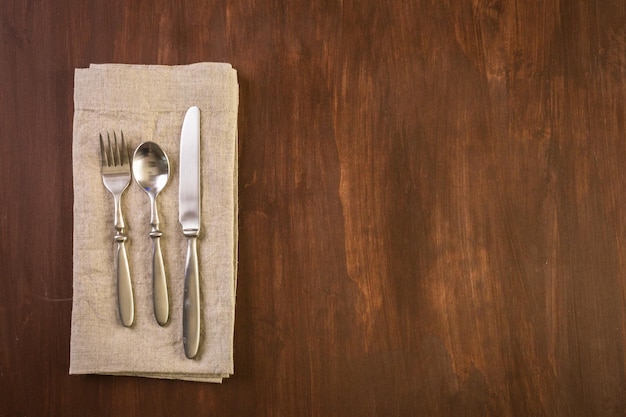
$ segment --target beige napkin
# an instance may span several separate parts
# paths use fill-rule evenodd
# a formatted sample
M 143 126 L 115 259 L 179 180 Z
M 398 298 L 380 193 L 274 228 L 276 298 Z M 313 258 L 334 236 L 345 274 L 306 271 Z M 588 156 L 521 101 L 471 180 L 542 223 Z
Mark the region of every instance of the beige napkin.
M 236 72 L 229 64 L 199 63 L 185 66 L 156 66 L 105 64 L 75 70 L 73 153 L 74 216 L 73 253 L 73 304 L 71 329 L 70 374 L 107 374 L 217 382 L 233 373 L 233 341 L 236 279 L 237 217 L 237 137 L 238 84 Z M 151 257 L 152 244 L 149 234 L 149 197 L 132 181 L 121 200 L 127 226 L 128 250 L 135 304 L 135 322 L 131 328 L 123 327 L 118 316 L 114 261 L 113 198 L 101 183 L 99 133 L 123 132 L 131 153 L 143 141 L 157 142 L 166 151 L 171 163 L 171 178 L 157 199 L 163 235 L 161 241 L 170 297 L 170 323 L 164 327 L 159 326 L 154 317 L 152 300 Z M 185 113 L 189 106 L 199 106 L 201 113 L 201 234 L 198 241 L 202 312 L 202 328 L 199 355 L 191 361 L 185 357 L 182 338 L 183 275 L 186 244 L 178 218 L 178 184 L 180 131 Z

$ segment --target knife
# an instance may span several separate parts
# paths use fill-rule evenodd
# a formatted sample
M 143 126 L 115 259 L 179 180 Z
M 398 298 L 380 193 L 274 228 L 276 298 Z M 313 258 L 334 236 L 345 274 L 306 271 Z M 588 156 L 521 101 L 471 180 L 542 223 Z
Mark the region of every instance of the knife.
M 197 355 L 200 341 L 200 302 L 199 271 L 197 247 L 197 241 L 200 229 L 200 109 L 194 106 L 187 110 L 181 130 L 179 176 L 179 220 L 182 226 L 183 233 L 187 238 L 187 250 L 185 266 L 183 317 L 183 342 L 186 357 L 192 359 Z

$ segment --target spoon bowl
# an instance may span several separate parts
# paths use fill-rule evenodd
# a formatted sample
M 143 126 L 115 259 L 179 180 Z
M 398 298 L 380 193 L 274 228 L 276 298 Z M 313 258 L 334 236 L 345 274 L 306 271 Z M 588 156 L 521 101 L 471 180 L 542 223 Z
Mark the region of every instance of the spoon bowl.
M 161 147 L 153 142 L 145 142 L 138 146 L 133 155 L 132 170 L 135 181 L 148 195 L 150 199 L 150 227 L 150 235 L 153 245 L 153 298 L 155 318 L 160 325 L 164 326 L 169 320 L 169 300 L 166 275 L 160 243 L 160 239 L 162 235 L 156 201 L 158 195 L 166 185 L 169 179 L 170 171 L 170 165 L 168 157 Z
M 134 151 L 132 168 L 135 181 L 150 197 L 155 198 L 158 194 L 165 186 L 169 180 L 170 166 L 168 157 L 159 145 L 153 142 L 144 142 Z

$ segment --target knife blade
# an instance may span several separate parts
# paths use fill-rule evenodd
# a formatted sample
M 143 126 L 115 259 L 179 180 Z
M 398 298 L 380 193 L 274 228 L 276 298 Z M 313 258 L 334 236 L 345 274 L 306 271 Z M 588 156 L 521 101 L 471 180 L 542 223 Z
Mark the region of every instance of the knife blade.
M 200 303 L 199 268 L 197 246 L 197 241 L 200 231 L 200 215 L 201 211 L 200 196 L 200 111 L 198 107 L 194 106 L 187 109 L 181 130 L 179 175 L 179 220 L 182 226 L 183 233 L 187 238 L 187 250 L 185 268 L 183 315 L 183 341 L 186 358 L 193 359 L 198 354 L 200 339 Z

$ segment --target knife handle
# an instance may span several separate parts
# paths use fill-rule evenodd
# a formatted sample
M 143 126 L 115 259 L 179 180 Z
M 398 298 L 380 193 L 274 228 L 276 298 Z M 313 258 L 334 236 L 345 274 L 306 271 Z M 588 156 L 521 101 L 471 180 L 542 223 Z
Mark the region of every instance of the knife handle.
M 150 232 L 153 245 L 153 257 L 152 261 L 153 271 L 153 301 L 155 318 L 160 326 L 165 326 L 169 320 L 169 299 L 167 287 L 167 282 L 163 258 L 160 242 L 160 238 L 162 233 L 157 229 Z
M 197 243 L 198 231 L 185 231 L 184 233 L 188 239 L 187 251 L 185 267 L 184 295 L 183 314 L 183 339 L 185 354 L 188 359 L 193 359 L 197 354 L 199 349 L 200 333 L 200 301 L 199 272 L 197 248 Z
M 118 228 L 115 237 L 115 241 L 117 242 L 116 259 L 117 288 L 118 294 L 118 305 L 119 315 L 123 325 L 129 327 L 133 324 L 134 318 L 134 302 L 128 258 L 125 244 L 127 237 L 121 228 Z

